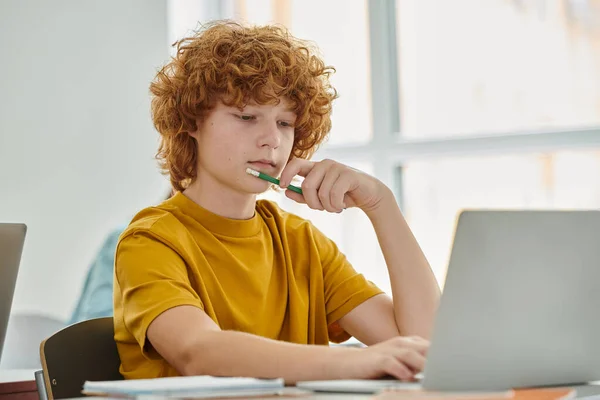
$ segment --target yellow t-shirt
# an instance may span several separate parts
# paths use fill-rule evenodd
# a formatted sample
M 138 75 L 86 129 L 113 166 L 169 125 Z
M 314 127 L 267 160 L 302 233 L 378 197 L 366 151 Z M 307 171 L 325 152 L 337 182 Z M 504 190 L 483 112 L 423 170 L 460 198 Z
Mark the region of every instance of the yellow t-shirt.
M 224 330 L 236 330 L 274 339 L 303 344 L 323 344 L 347 340 L 349 336 L 335 322 L 361 303 L 382 291 L 355 271 L 334 243 L 304 219 L 283 211 L 273 202 L 258 200 L 254 217 L 247 220 L 233 220 L 216 215 L 201 207 L 180 193 L 158 206 L 145 209 L 138 214 L 121 236 L 116 250 L 114 300 L 115 338 L 121 360 L 121 372 L 125 378 L 149 378 L 179 375 L 177 371 L 160 356 L 146 339 L 146 332 L 151 322 L 163 312 L 175 306 L 188 305 L 199 307 Z M 177 335 L 177 327 L 173 327 L 173 334 Z

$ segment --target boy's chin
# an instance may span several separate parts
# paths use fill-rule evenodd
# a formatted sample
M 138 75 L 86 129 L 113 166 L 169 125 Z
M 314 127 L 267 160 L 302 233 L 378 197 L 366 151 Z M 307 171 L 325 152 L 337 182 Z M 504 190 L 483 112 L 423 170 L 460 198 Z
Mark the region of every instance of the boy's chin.
M 267 182 L 260 182 L 250 185 L 246 188 L 248 192 L 255 195 L 259 195 L 264 193 L 270 190 L 271 184 Z

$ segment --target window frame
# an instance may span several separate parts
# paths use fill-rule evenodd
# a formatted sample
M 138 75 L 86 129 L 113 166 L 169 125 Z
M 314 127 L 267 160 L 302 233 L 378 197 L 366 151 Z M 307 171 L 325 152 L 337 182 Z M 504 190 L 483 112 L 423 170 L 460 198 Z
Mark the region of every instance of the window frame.
M 396 23 L 396 0 L 370 0 L 368 4 L 369 19 L 372 107 L 372 136 L 370 140 L 362 143 L 343 145 L 326 145 L 316 154 L 320 158 L 329 158 L 345 162 L 370 162 L 373 166 L 374 175 L 393 190 L 399 203 L 402 204 L 403 193 L 401 171 L 402 167 L 409 161 L 435 157 L 493 154 L 550 152 L 560 150 L 600 148 L 600 126 L 596 126 L 545 130 L 510 131 L 491 134 L 476 134 L 420 139 L 403 139 L 400 124 L 399 78 L 397 60 Z

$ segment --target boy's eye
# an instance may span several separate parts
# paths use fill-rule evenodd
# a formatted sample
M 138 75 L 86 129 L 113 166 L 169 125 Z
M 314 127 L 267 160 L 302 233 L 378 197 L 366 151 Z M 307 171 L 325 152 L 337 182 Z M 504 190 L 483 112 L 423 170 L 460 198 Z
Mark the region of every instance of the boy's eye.
M 280 121 L 279 124 L 284 127 L 293 127 L 293 124 L 290 123 L 285 121 Z
M 255 117 L 251 115 L 239 115 L 238 118 L 244 121 L 250 121 L 255 119 Z

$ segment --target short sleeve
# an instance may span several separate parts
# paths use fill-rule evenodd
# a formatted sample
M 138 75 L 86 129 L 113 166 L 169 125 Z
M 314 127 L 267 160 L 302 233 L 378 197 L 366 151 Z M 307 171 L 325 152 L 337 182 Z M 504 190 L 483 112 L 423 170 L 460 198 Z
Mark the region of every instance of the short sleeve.
M 343 342 L 351 337 L 340 327 L 337 321 L 363 302 L 376 295 L 383 293 L 376 285 L 369 281 L 361 274 L 357 273 L 345 256 L 338 248 L 336 244 L 317 229 L 313 227 L 313 234 L 322 261 L 327 320 L 329 327 L 329 334 L 331 342 Z
M 117 248 L 115 260 L 115 275 L 117 280 L 116 284 L 118 288 L 115 292 L 115 310 L 121 302 L 123 322 L 126 328 L 135 338 L 146 357 L 155 358 L 156 354 L 146 342 L 147 329 L 153 320 L 162 313 L 171 308 L 183 305 L 190 305 L 203 309 L 203 305 L 198 295 L 193 289 L 190 282 L 186 265 L 183 259 L 167 241 L 147 231 L 135 231 L 122 237 Z

